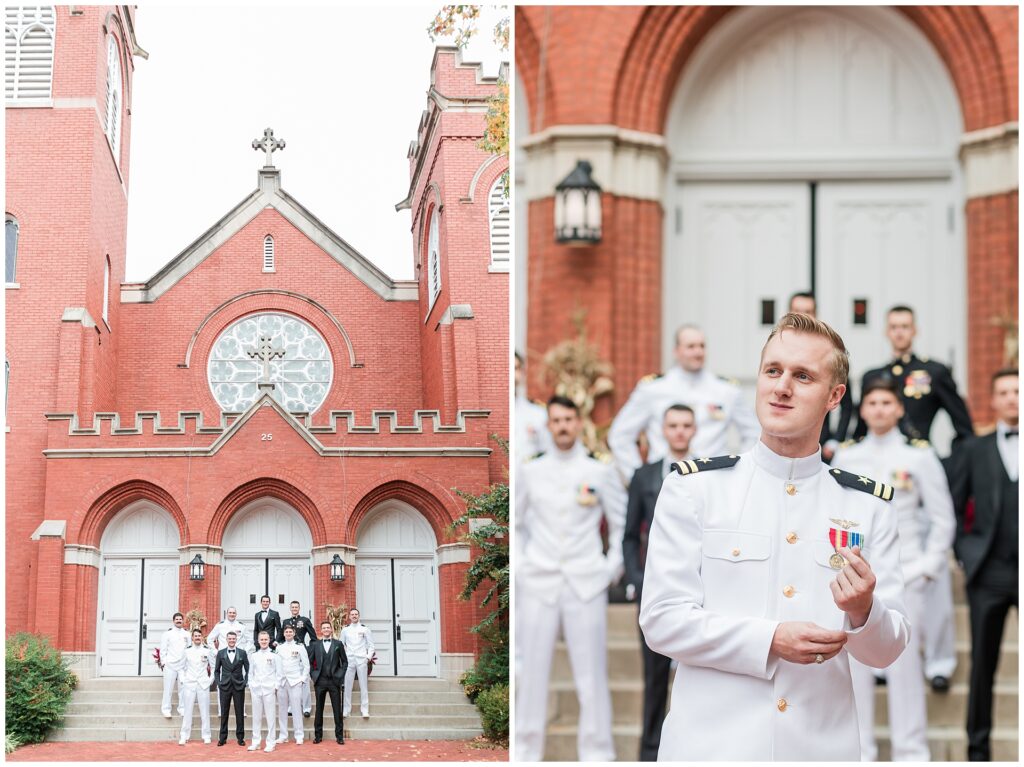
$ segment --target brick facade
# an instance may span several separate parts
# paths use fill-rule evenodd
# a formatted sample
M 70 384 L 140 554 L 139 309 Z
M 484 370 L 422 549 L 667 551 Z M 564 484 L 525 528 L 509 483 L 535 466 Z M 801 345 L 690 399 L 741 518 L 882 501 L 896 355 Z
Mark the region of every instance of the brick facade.
M 736 10 L 729 7 L 533 7 L 516 7 L 516 78 L 525 92 L 531 135 L 565 128 L 583 136 L 582 127 L 599 126 L 639 132 L 657 139 L 664 135 L 672 96 L 695 49 L 713 27 Z M 606 193 L 603 200 L 604 232 L 601 246 L 582 252 L 553 243 L 552 200 L 531 196 L 528 215 L 529 286 L 527 347 L 533 360 L 572 332 L 565 319 L 575 301 L 588 308 L 588 333 L 615 367 L 616 391 L 595 417 L 606 421 L 626 398 L 639 377 L 660 367 L 662 345 L 660 275 L 663 256 L 662 205 Z M 965 134 L 975 138 L 992 130 L 1016 151 L 1018 14 L 1016 7 L 906 6 L 895 9 L 923 33 L 949 72 L 959 101 Z M 992 321 L 993 307 L 1016 318 L 1018 265 L 1016 174 L 1010 190 L 983 191 L 966 201 L 968 369 L 969 404 L 977 424 L 991 423 L 987 378 L 1002 364 L 1006 330 Z M 538 380 L 531 380 L 532 396 L 546 395 Z
M 120 168 L 114 163 L 99 115 L 106 91 L 106 33 L 111 29 L 123 51 L 135 47 L 126 7 L 58 7 L 52 103 L 39 109 L 7 105 L 7 212 L 20 222 L 17 287 L 7 287 L 7 359 L 10 364 L 7 447 L 7 633 L 28 630 L 51 635 L 64 651 L 96 650 L 99 546 L 106 526 L 126 506 L 144 498 L 165 509 L 178 528 L 181 552 L 190 546 L 220 547 L 231 516 L 255 498 L 277 498 L 299 513 L 309 528 L 314 547 L 356 548 L 359 524 L 376 505 L 395 498 L 411 505 L 428 521 L 439 546 L 459 541 L 449 525 L 465 508 L 453 488 L 477 493 L 504 479 L 507 461 L 490 436 L 508 434 L 508 272 L 491 268 L 487 191 L 507 166 L 476 147 L 484 126 L 485 102 L 497 85 L 450 49 L 437 50 L 421 146 L 411 160 L 411 186 L 406 204 L 412 208 L 417 280 L 395 283 L 346 245 L 280 189 L 280 172 L 261 171 L 257 192 L 202 237 L 146 283 L 124 284 L 132 57 L 123 59 L 125 101 Z M 207 382 L 207 358 L 218 335 L 239 318 L 264 311 L 288 313 L 314 326 L 331 350 L 334 376 L 324 403 L 312 416 L 293 417 L 267 398 L 242 415 L 223 417 Z M 455 601 L 467 564 L 439 562 L 441 653 L 474 652 L 478 607 Z M 182 611 L 196 604 L 212 619 L 222 610 L 220 567 L 209 564 L 203 582 L 190 581 L 183 553 L 178 593 Z M 442 292 L 429 314 L 423 260 L 423 220 L 435 211 L 441 216 Z M 313 567 L 313 603 L 355 604 L 358 570 L 349 559 L 349 578 L 332 584 L 326 564 Z M 103 321 L 103 265 L 108 256 L 112 267 L 109 323 Z M 263 239 L 275 238 L 275 272 L 262 272 Z M 31 540 L 44 521 L 64 523 L 63 535 L 48 527 Z M 237 179 L 241 195 L 252 179 Z

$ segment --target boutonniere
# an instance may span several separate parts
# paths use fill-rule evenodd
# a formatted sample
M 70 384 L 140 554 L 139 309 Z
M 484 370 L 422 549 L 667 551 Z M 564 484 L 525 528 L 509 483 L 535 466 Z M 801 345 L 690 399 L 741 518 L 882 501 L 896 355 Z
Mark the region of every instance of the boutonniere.
M 588 485 L 584 484 L 579 486 L 576 499 L 578 504 L 584 506 L 593 506 L 597 504 L 598 500 L 596 489 Z

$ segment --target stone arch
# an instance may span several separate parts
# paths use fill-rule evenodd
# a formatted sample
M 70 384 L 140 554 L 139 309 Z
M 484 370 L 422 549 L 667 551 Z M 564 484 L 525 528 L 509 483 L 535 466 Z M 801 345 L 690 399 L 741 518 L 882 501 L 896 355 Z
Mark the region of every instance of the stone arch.
M 500 155 L 492 155 L 482 162 L 474 174 L 469 184 L 465 200 L 471 203 L 475 201 L 475 196 L 478 185 L 482 188 L 489 190 L 497 177 L 508 167 L 507 162 L 495 171 L 491 171 L 491 166 L 496 163 L 500 163 L 504 158 Z M 480 184 L 481 178 L 486 176 L 487 180 L 485 184 Z
M 659 134 L 663 133 L 672 96 L 684 67 L 695 49 L 712 27 L 734 9 L 726 7 L 669 7 L 659 6 L 646 9 L 629 46 L 630 55 L 625 57 L 617 79 L 614 121 L 618 126 Z M 980 36 L 992 40 L 993 31 L 983 9 L 974 7 L 930 7 L 899 7 L 895 9 L 910 19 L 927 37 L 949 70 L 962 109 L 964 126 L 968 131 L 1017 119 L 1008 100 L 1009 88 L 997 45 L 978 46 L 975 41 Z M 517 27 L 517 45 L 520 39 Z
M 181 545 L 189 543 L 188 525 L 183 513 L 171 494 L 164 489 L 150 482 L 141 480 L 132 480 L 116 486 L 103 493 L 92 505 L 86 514 L 79 535 L 79 544 L 99 548 L 102 535 L 110 521 L 121 511 L 134 502 L 142 500 L 150 502 L 160 507 L 170 515 L 177 526 Z
M 379 485 L 368 492 L 360 499 L 349 516 L 344 539 L 352 542 L 356 541 L 359 528 L 365 518 L 375 509 L 388 500 L 397 500 L 409 505 L 423 516 L 432 529 L 438 545 L 455 541 L 455 536 L 449 530 L 453 518 L 447 506 L 431 492 L 417 484 L 404 480 L 392 480 Z
M 360 523 L 356 542 L 361 553 L 376 553 L 380 551 L 394 553 L 396 548 L 392 530 L 384 530 L 384 520 L 397 518 L 405 524 L 401 525 L 402 540 L 396 549 L 404 553 L 413 552 L 433 555 L 437 547 L 437 537 L 428 519 L 419 509 L 405 501 L 394 498 L 389 498 L 368 509 Z M 384 545 L 373 546 L 374 540 L 383 539 L 387 539 Z
M 102 554 L 117 553 L 123 555 L 127 553 L 137 556 L 143 556 L 152 551 L 176 553 L 181 543 L 179 531 L 173 517 L 161 506 L 147 499 L 138 499 L 126 505 L 115 514 L 105 528 L 100 538 L 100 550 Z
M 270 477 L 261 477 L 245 483 L 231 491 L 219 504 L 212 518 L 207 536 L 208 542 L 213 545 L 221 546 L 226 528 L 232 517 L 251 502 L 267 497 L 275 498 L 285 503 L 298 512 L 305 522 L 311 534 L 314 547 L 327 544 L 326 528 L 322 516 L 316 506 L 310 498 L 291 484 L 279 479 Z

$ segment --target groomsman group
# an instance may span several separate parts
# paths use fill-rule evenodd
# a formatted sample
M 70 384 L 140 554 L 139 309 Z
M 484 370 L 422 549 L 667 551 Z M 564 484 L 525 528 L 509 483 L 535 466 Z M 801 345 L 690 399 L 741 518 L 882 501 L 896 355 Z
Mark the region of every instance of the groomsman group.
M 331 699 L 336 743 L 344 745 L 343 720 L 351 708 L 351 683 L 358 673 L 361 689 L 361 714 L 368 718 L 367 664 L 374 652 L 371 632 L 359 622 L 359 610 L 351 610 L 340 638 L 334 638 L 332 623 L 322 620 L 317 639 L 310 620 L 300 615 L 300 603 L 292 601 L 290 617 L 282 621 L 279 614 L 270 608 L 270 596 L 261 597 L 261 611 L 255 614 L 255 642 L 247 642 L 245 625 L 238 621 L 236 608 L 228 607 L 225 620 L 217 624 L 207 638 L 215 647 L 206 646 L 201 630 L 185 631 L 181 612 L 173 616 L 174 625 L 162 638 L 159 663 L 164 673 L 163 716 L 171 717 L 171 693 L 176 680 L 179 687 L 179 714 L 183 715 L 178 745 L 184 745 L 190 737 L 194 707 L 198 702 L 203 742 L 211 743 L 210 709 L 211 691 L 216 690 L 221 720 L 217 746 L 224 746 L 228 738 L 228 720 L 232 707 L 235 713 L 235 735 L 238 745 L 244 746 L 244 691 L 249 687 L 252 704 L 252 738 L 247 750 L 256 751 L 262 742 L 262 727 L 266 724 L 265 752 L 272 752 L 276 744 L 288 742 L 288 714 L 292 714 L 293 740 L 301 746 L 304 734 L 303 717 L 309 717 L 311 706 L 309 683 L 315 692 L 314 744 L 323 740 L 323 711 L 327 696 Z

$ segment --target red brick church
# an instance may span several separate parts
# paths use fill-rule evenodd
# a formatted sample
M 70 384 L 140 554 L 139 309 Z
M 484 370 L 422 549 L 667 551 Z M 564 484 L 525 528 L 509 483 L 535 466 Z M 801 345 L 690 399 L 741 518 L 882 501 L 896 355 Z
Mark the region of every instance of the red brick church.
M 506 459 L 490 435 L 508 435 L 508 206 L 500 179 L 508 163 L 477 148 L 496 83 L 452 49 L 438 48 L 431 67 L 425 109 L 409 152 L 410 183 L 400 207 L 411 211 L 415 280 L 391 279 L 285 190 L 271 130 L 258 139 L 264 165 L 253 178 L 234 179 L 240 201 L 146 282 L 124 283 L 130 172 L 132 73 L 140 49 L 131 6 L 34 6 L 7 10 L 6 149 L 6 631 L 48 634 L 84 675 L 129 676 L 157 673 L 149 657 L 175 611 L 199 608 L 213 625 L 231 604 L 250 622 L 263 593 L 284 616 L 293 598 L 317 622 L 328 605 L 358 604 L 377 641 L 377 675 L 453 677 L 473 662 L 477 608 L 455 600 L 473 552 L 449 526 L 465 507 L 453 489 L 477 493 L 504 479 Z

